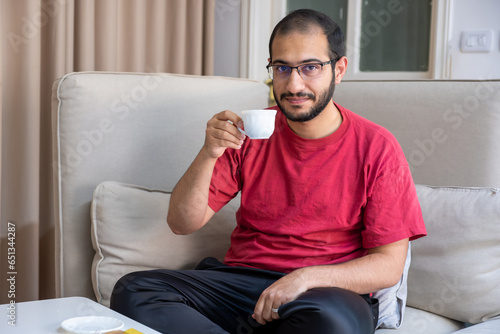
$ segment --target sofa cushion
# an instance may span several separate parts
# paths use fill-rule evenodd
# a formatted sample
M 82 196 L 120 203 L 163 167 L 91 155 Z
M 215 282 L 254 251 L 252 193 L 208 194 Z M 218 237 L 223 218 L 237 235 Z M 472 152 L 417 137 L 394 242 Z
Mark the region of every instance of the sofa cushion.
M 408 305 L 464 322 L 478 323 L 500 315 L 500 189 L 489 188 L 434 187 L 417 185 L 417 191 L 427 229 L 428 236 L 412 243 L 412 264 L 410 268 L 408 282 Z
M 496 317 L 494 318 L 489 320 L 482 323 L 470 326 L 455 333 L 456 334 L 492 334 L 499 333 L 500 329 L 500 317 Z
M 376 330 L 375 334 L 446 334 L 453 333 L 461 329 L 465 326 L 463 323 L 432 313 L 410 307 L 406 307 L 405 316 L 401 327 L 396 331 L 389 329 L 380 329 Z
M 222 259 L 229 246 L 230 234 L 234 228 L 235 222 L 234 216 L 239 204 L 236 198 L 216 214 L 208 224 L 198 231 L 186 236 L 173 234 L 166 222 L 170 194 L 160 191 L 150 190 L 137 186 L 113 182 L 103 182 L 95 189 L 91 209 L 91 232 L 92 242 L 95 252 L 92 267 L 92 282 L 97 301 L 104 305 L 109 306 L 111 292 L 117 280 L 125 274 L 133 271 L 155 269 L 159 268 L 180 269 L 193 268 L 204 257 L 211 256 Z

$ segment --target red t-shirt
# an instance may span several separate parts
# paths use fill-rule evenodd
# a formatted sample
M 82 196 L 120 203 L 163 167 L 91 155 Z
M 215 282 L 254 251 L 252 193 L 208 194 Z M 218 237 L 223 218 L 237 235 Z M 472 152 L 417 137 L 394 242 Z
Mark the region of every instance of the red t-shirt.
M 277 107 L 275 131 L 268 140 L 256 140 L 246 139 L 240 150 L 227 149 L 217 162 L 213 173 L 208 204 L 216 212 L 241 191 L 241 205 L 236 215 L 237 225 L 231 236 L 231 246 L 224 259 L 227 265 L 259 268 L 287 273 L 305 266 L 341 263 L 365 255 L 367 249 L 391 243 L 406 238 L 415 239 L 426 234 L 420 207 L 407 161 L 396 139 L 385 129 L 338 105 L 343 121 L 338 130 L 329 136 L 312 140 L 299 137 L 289 128 L 284 116 Z

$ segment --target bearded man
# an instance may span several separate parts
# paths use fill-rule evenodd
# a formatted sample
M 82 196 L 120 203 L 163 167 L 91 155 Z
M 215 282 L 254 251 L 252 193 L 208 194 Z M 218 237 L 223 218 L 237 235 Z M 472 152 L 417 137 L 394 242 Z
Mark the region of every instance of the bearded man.
M 374 333 L 377 324 L 378 304 L 370 293 L 398 284 L 403 272 L 409 241 L 424 236 L 426 232 L 409 166 L 397 141 L 388 131 L 335 103 L 333 97 L 335 85 L 340 84 L 347 67 L 343 34 L 339 26 L 324 14 L 310 10 L 299 10 L 288 15 L 276 26 L 270 38 L 268 71 L 272 79 L 276 105 L 275 131 L 269 139 L 250 140 L 236 126 L 245 127 L 237 113 L 227 110 L 216 114 L 207 124 L 205 144 L 172 193 L 167 220 L 173 232 L 180 234 L 192 233 L 205 225 L 215 213 L 241 192 L 241 205 L 236 215 L 237 225 L 231 237 L 231 245 L 222 263 L 210 257 L 202 261 L 195 270 L 177 271 L 163 269 L 130 274 L 118 282 L 110 304 L 112 308 L 163 333 L 308 333 Z

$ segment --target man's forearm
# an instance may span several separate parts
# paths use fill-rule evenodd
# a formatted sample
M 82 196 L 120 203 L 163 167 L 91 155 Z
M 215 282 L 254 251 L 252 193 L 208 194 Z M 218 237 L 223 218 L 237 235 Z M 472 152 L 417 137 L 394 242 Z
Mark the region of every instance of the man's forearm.
M 359 294 L 364 294 L 373 292 L 395 285 L 402 276 L 401 265 L 394 266 L 387 264 L 389 263 L 383 254 L 370 254 L 361 258 L 337 265 L 329 265 L 308 267 L 297 270 L 296 274 L 301 276 L 307 290 L 319 287 L 337 287 L 352 291 Z
M 212 158 L 203 148 L 175 187 L 172 193 L 167 218 L 167 222 L 174 233 L 179 234 L 188 234 L 197 230 L 203 226 L 210 215 L 208 204 L 208 200 L 209 188 L 214 167 L 217 159 Z

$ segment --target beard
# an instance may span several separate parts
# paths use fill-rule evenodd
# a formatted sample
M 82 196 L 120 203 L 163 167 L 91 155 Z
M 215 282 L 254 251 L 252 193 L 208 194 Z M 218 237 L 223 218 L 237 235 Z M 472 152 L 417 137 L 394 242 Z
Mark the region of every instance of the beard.
M 276 101 L 276 103 L 282 112 L 288 120 L 295 122 L 306 122 L 311 120 L 318 116 L 325 108 L 333 97 L 334 92 L 335 88 L 335 77 L 333 77 L 331 82 L 329 88 L 324 91 L 320 94 L 318 99 L 315 94 L 302 92 L 296 93 L 283 93 Z M 289 110 L 285 109 L 279 101 L 284 99 L 288 97 L 307 97 L 316 103 L 306 112 L 299 114 L 294 114 Z M 274 92 L 275 96 L 277 96 L 275 90 Z

